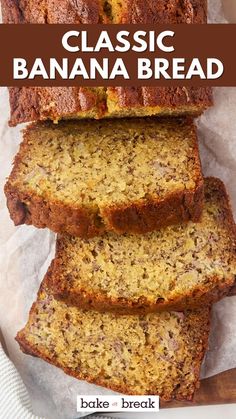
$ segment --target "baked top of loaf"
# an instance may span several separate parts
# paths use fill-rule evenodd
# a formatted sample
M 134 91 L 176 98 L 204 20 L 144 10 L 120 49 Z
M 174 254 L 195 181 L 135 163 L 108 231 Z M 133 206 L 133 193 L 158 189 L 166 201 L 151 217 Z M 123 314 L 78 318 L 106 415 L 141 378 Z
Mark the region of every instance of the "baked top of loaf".
M 61 119 L 80 119 L 87 118 L 96 119 L 130 117 L 140 117 L 157 115 L 160 116 L 180 116 L 189 115 L 196 116 L 201 114 L 205 110 L 212 105 L 212 88 L 195 87 L 110 87 L 106 88 L 68 87 L 10 87 L 9 91 L 11 114 L 9 123 L 12 127 L 20 123 L 47 119 L 57 122 Z
M 205 203 L 201 220 L 198 224 L 193 222 L 168 227 L 159 231 L 143 235 L 125 235 L 121 236 L 110 234 L 89 240 L 83 240 L 67 235 L 58 236 L 56 255 L 53 264 L 53 274 L 50 286 L 57 297 L 76 305 L 86 307 L 92 307 L 99 310 L 113 310 L 126 313 L 139 311 L 144 312 L 168 310 L 181 310 L 211 303 L 219 299 L 228 292 L 229 288 L 233 286 L 236 278 L 236 234 L 234 222 L 227 195 L 223 184 L 219 179 L 207 178 L 205 182 Z
M 198 384 L 200 367 L 207 345 L 209 329 L 209 310 L 205 308 L 195 312 L 150 314 L 145 316 L 117 316 L 111 313 L 101 313 L 94 311 L 86 311 L 71 307 L 60 301 L 55 300 L 46 289 L 40 289 L 37 301 L 32 307 L 27 325 L 17 335 L 17 339 L 23 351 L 29 354 L 37 356 L 61 368 L 69 375 L 128 394 L 158 394 L 163 400 L 169 400 L 173 398 L 191 400 Z
M 11 215 L 16 224 L 31 223 L 39 227 L 48 227 L 57 232 L 66 232 L 80 236 L 90 236 L 111 230 L 121 233 L 126 231 L 139 232 L 151 231 L 160 226 L 175 223 L 181 220 L 200 219 L 203 197 L 203 181 L 199 158 L 195 128 L 191 120 L 175 120 L 143 119 L 117 120 L 89 121 L 85 120 L 78 123 L 73 121 L 62 123 L 58 126 L 49 123 L 35 124 L 25 130 L 24 139 L 5 189 Z
M 58 23 L 73 24 L 122 23 L 141 23 L 145 24 L 172 23 L 206 23 L 207 17 L 207 0 L 140 0 L 125 0 L 121 1 L 115 0 L 82 0 L 78 1 L 72 0 L 32 0 L 28 1 L 22 0 L 1 0 L 3 19 L 4 23 Z

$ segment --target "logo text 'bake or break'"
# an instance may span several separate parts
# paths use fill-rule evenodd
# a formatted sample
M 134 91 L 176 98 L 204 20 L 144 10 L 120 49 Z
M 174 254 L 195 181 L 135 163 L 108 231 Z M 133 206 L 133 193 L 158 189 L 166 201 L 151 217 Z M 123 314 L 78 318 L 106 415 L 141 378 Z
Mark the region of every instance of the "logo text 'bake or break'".
M 159 412 L 159 396 L 129 396 L 97 395 L 90 396 L 82 395 L 77 395 L 77 412 L 116 412 L 128 411 L 131 412 Z

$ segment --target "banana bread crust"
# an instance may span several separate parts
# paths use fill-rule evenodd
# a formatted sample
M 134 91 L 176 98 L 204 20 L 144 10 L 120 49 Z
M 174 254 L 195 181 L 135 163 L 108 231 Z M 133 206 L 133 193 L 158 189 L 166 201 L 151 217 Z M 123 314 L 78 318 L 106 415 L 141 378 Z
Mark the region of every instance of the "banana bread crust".
M 102 95 L 95 89 L 75 87 L 36 87 L 10 87 L 9 92 L 11 114 L 9 124 L 11 126 L 15 126 L 19 123 L 29 122 L 49 119 L 55 122 L 64 118 L 83 118 L 88 117 L 96 119 L 115 117 L 129 117 L 153 115 L 167 115 L 171 114 L 172 116 L 187 115 L 198 116 L 213 104 L 211 88 L 195 87 L 171 87 L 167 88 L 159 87 L 152 87 L 132 88 L 124 87 L 104 88 Z
M 188 386 L 187 391 L 178 386 L 170 393 L 166 394 L 159 394 L 162 401 L 178 400 L 193 401 L 195 391 L 200 387 L 200 369 L 203 358 L 208 347 L 208 340 L 210 328 L 210 308 L 205 308 L 195 312 L 187 311 L 183 315 L 188 313 L 191 317 L 186 325 L 183 325 L 183 333 L 189 333 L 189 340 L 198 347 L 194 364 L 195 380 Z M 107 381 L 103 378 L 102 374 L 94 379 L 93 377 L 81 375 L 79 367 L 76 372 L 71 367 L 63 367 L 58 361 L 57 357 L 50 357 L 44 352 L 37 349 L 36 345 L 34 346 L 29 343 L 23 329 L 17 333 L 16 340 L 24 353 L 33 356 L 38 357 L 55 366 L 63 370 L 67 374 L 81 380 L 85 380 L 88 382 L 109 388 L 112 390 L 126 394 L 138 394 L 127 386 L 119 385 L 108 385 Z M 40 298 L 40 294 L 45 290 L 50 296 L 50 291 L 48 291 L 48 286 L 51 281 L 52 270 L 49 268 L 38 292 L 38 298 Z M 29 317 L 34 315 L 37 310 L 37 301 L 33 303 L 33 304 L 30 310 Z M 183 313 L 179 313 L 180 317 Z M 150 395 L 150 391 L 146 393 Z
M 110 23 L 154 24 L 163 23 L 197 23 L 199 24 L 207 22 L 207 0 L 159 0 L 158 2 L 154 0 L 149 1 L 137 0 L 124 0 L 120 2 L 112 0 L 105 2 L 102 0 L 81 0 L 77 1 L 61 0 L 58 5 L 58 0 L 33 0 L 26 2 L 23 0 L 1 0 L 3 19 L 4 23 L 41 23 L 87 24 Z
M 108 207 L 103 214 L 91 213 L 83 208 L 74 208 L 61 202 L 53 201 L 47 201 L 34 193 L 29 194 L 23 194 L 7 183 L 5 188 L 5 192 L 7 199 L 7 204 L 12 220 L 16 226 L 23 224 L 32 225 L 38 228 L 48 228 L 57 233 L 66 233 L 84 238 L 90 238 L 102 234 L 106 231 L 113 231 L 120 235 L 127 232 L 140 234 L 159 229 L 165 226 L 189 221 L 190 219 L 196 222 L 200 219 L 203 206 L 203 181 L 199 178 L 199 183 L 195 190 L 169 194 L 165 200 L 159 201 L 154 199 L 148 203 L 137 202 L 127 206 L 113 207 Z M 106 224 L 102 221 L 106 219 Z

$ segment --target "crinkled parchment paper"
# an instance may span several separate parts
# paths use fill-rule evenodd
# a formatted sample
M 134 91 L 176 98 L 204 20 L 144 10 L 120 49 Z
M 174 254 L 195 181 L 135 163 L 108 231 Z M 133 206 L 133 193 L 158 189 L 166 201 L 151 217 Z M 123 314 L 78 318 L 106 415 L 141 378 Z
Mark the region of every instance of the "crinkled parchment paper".
M 76 416 L 76 394 L 105 394 L 110 392 L 102 388 L 71 378 L 58 369 L 38 359 L 22 354 L 14 340 L 15 333 L 26 323 L 28 312 L 35 297 L 40 283 L 53 255 L 55 242 L 55 236 L 47 230 L 38 230 L 32 227 L 22 226 L 16 228 L 10 220 L 6 207 L 3 189 L 6 177 L 10 171 L 13 158 L 18 148 L 22 126 L 10 129 L 7 124 L 9 112 L 7 90 L 3 87 L 0 91 L 0 218 L 1 222 L 0 233 L 0 325 L 5 339 L 9 354 L 22 376 L 29 390 L 35 414 L 44 416 L 48 419 L 72 418 Z M 201 156 L 205 175 L 217 175 L 224 181 L 231 196 L 234 212 L 236 208 L 236 191 L 235 187 L 236 165 L 236 88 L 216 88 L 214 92 L 215 100 L 215 106 L 204 114 L 198 122 Z M 212 321 L 212 329 L 210 339 L 210 347 L 202 369 L 202 376 L 206 377 L 236 366 L 236 297 L 230 297 L 216 304 L 213 310 Z M 222 13 L 220 0 L 210 0 L 209 22 L 225 22 Z

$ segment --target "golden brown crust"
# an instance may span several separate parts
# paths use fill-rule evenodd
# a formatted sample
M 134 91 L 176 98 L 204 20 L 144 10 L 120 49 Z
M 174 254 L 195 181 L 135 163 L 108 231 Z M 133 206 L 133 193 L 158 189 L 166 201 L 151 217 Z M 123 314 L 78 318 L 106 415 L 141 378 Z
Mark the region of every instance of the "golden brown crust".
M 154 199 L 147 202 L 142 202 L 128 206 L 113 208 L 108 208 L 104 210 L 102 215 L 106 221 L 107 230 L 113 231 L 119 234 L 122 234 L 127 232 L 141 234 L 157 230 L 163 227 L 181 222 L 185 222 L 192 220 L 196 222 L 199 221 L 202 213 L 203 205 L 203 180 L 199 178 L 198 184 L 194 190 L 185 190 L 169 194 L 164 200 L 158 200 Z
M 9 96 L 11 112 L 11 118 L 9 122 L 9 126 L 14 126 L 20 123 L 38 120 L 45 120 L 49 119 L 56 121 L 61 118 L 79 115 L 81 117 L 88 117 L 98 119 L 102 118 L 106 111 L 106 107 L 105 94 L 101 93 L 101 89 L 92 89 L 80 87 L 9 87 Z
M 10 125 L 14 126 L 19 123 L 28 122 L 36 120 L 45 120 L 50 119 L 57 122 L 60 118 L 77 117 L 81 118 L 88 117 L 99 119 L 113 117 L 128 117 L 151 115 L 166 115 L 170 114 L 174 116 L 187 115 L 198 116 L 205 110 L 212 105 L 212 92 L 211 88 L 198 87 L 176 88 L 171 87 L 167 88 L 159 87 L 125 88 L 120 87 L 114 88 L 104 88 L 102 98 L 98 90 L 94 89 L 74 87 L 55 88 L 43 87 L 34 88 L 32 87 L 11 87 L 9 90 L 11 112 Z M 109 103 L 113 103 L 115 107 L 109 106 Z M 54 105 L 48 106 L 49 102 Z
M 139 0 L 131 0 L 119 1 L 109 0 L 105 3 L 104 0 L 59 0 L 31 0 L 27 1 L 23 0 L 1 0 L 3 19 L 4 23 L 58 23 L 73 24 L 122 23 L 144 24 L 177 23 L 195 23 L 199 24 L 207 22 L 207 0 L 157 0 L 151 0 L 147 1 Z
M 35 194 L 25 195 L 16 190 L 7 182 L 5 189 L 7 200 L 7 205 L 12 219 L 16 226 L 22 224 L 33 225 L 38 228 L 48 228 L 57 233 L 60 232 L 66 232 L 70 234 L 86 238 L 95 236 L 103 233 L 104 228 L 98 217 L 94 214 L 87 211 L 82 208 L 73 208 L 61 202 L 51 201 L 50 202 L 46 201 L 41 197 Z
M 204 196 L 204 188 L 200 162 L 199 157 L 198 145 L 196 135 L 196 129 L 193 125 L 191 119 L 186 119 L 185 122 L 193 127 L 194 145 L 194 149 L 192 158 L 195 160 L 195 170 L 194 177 L 196 185 L 194 189 L 185 189 L 170 193 L 163 199 L 159 199 L 155 196 L 122 205 L 107 206 L 101 211 L 96 211 L 92 210 L 88 207 L 71 206 L 60 201 L 50 200 L 33 192 L 22 192 L 12 183 L 17 177 L 18 167 L 27 147 L 27 139 L 30 135 L 31 131 L 37 129 L 38 124 L 33 124 L 25 130 L 23 143 L 21 145 L 19 153 L 16 155 L 12 172 L 5 186 L 5 192 L 7 199 L 7 205 L 12 219 L 16 225 L 24 224 L 33 225 L 39 228 L 43 228 L 47 227 L 57 233 L 66 233 L 84 238 L 90 238 L 102 234 L 106 231 L 112 231 L 119 234 L 128 233 L 134 233 L 141 234 L 162 228 L 162 227 L 192 220 L 197 222 L 201 218 Z
M 196 345 L 195 351 L 194 368 L 195 380 L 187 386 L 187 389 L 182 389 L 181 385 L 177 386 L 172 392 L 171 394 L 158 394 L 163 401 L 170 401 L 170 399 L 192 401 L 193 399 L 195 390 L 200 387 L 200 369 L 203 358 L 208 347 L 208 339 L 210 327 L 210 309 L 202 309 L 204 310 L 193 312 L 189 312 L 191 318 L 189 320 L 183 327 L 183 333 L 187 333 L 189 337 L 189 342 Z M 133 392 L 128 385 L 111 385 L 109 387 L 107 381 L 101 375 L 95 379 L 87 375 L 85 376 L 81 374 L 79 368 L 76 372 L 68 367 L 62 367 L 56 356 L 48 356 L 45 351 L 39 349 L 31 344 L 27 340 L 27 336 L 24 329 L 17 333 L 16 339 L 22 351 L 27 354 L 38 357 L 55 366 L 62 369 L 65 373 L 78 379 L 109 388 L 112 390 L 120 392 L 124 394 L 137 394 L 137 392 Z M 42 291 L 45 290 L 50 294 L 47 287 L 50 285 L 51 281 L 52 269 L 50 267 L 42 283 L 38 292 L 38 300 Z M 29 315 L 29 317 L 34 315 L 37 310 L 37 300 L 32 306 Z M 152 392 L 150 393 L 151 389 L 145 394 L 155 394 Z
M 114 100 L 117 100 L 121 108 L 144 107 L 153 107 L 158 106 L 169 109 L 173 112 L 178 111 L 178 107 L 190 106 L 188 108 L 195 107 L 195 113 L 200 113 L 202 109 L 206 108 L 212 105 L 212 88 L 186 87 L 132 87 L 108 87 L 107 92 L 109 97 Z
M 155 24 L 164 23 L 162 24 L 175 23 L 185 23 L 189 24 L 194 23 L 206 23 L 207 19 L 207 0 L 168 0 L 170 1 L 162 0 L 157 1 L 155 0 L 149 0 L 148 2 L 141 0 L 126 0 L 126 14 L 123 15 L 121 23 L 130 23 Z
M 236 279 L 235 282 L 231 288 L 230 289 L 227 295 L 228 297 L 233 296 L 235 296 L 236 294 Z
M 199 183 L 195 190 L 185 191 L 170 194 L 163 200 L 155 200 L 148 202 L 137 202 L 126 206 L 112 207 L 108 208 L 101 214 L 90 212 L 83 208 L 74 208 L 61 202 L 53 201 L 48 201 L 34 193 L 28 194 L 23 194 L 11 185 L 9 180 L 5 187 L 5 192 L 7 199 L 7 205 L 11 218 L 16 226 L 22 224 L 33 225 L 38 228 L 48 228 L 57 233 L 66 233 L 84 238 L 90 238 L 102 234 L 106 231 L 113 231 L 118 234 L 129 233 L 141 234 L 162 228 L 162 227 L 182 222 L 186 222 L 190 220 L 199 221 L 202 212 L 203 204 L 203 182 L 199 179 Z
M 96 24 L 101 22 L 103 12 L 102 9 L 102 2 L 98 0 L 76 0 L 78 1 L 70 0 L 31 0 L 27 1 L 23 0 L 1 0 L 2 8 L 3 22 L 13 24 L 26 24 L 31 23 L 48 24 L 52 23 L 78 24 Z

